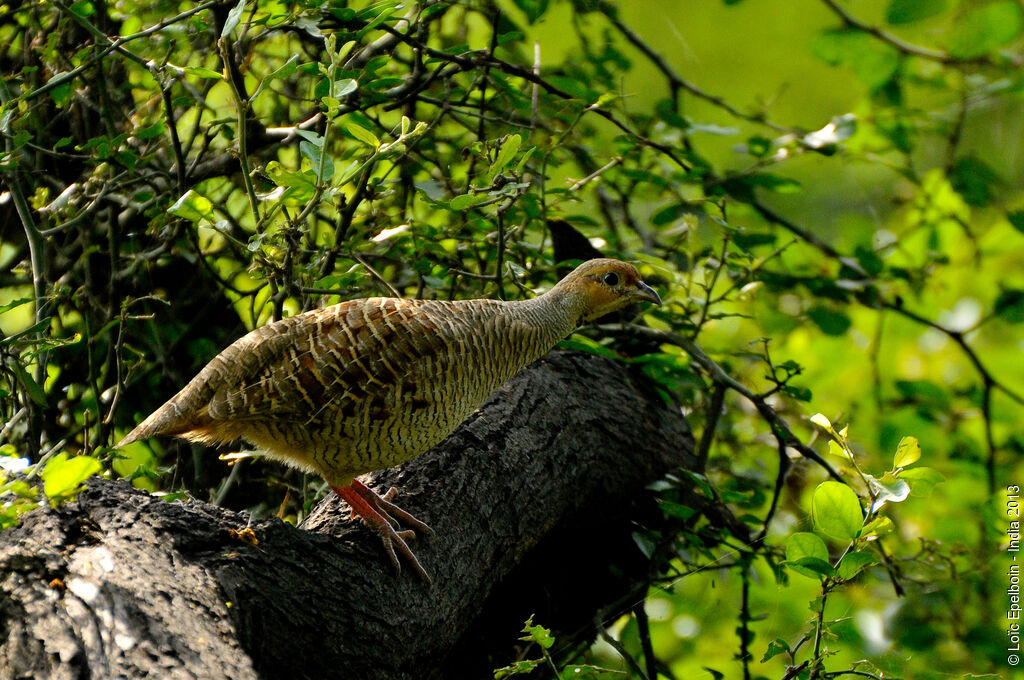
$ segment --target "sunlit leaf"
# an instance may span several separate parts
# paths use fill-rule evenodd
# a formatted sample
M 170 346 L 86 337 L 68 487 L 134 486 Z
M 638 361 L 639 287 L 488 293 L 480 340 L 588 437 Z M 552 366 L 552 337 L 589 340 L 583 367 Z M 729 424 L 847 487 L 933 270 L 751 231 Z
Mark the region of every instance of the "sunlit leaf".
M 184 69 L 187 74 L 206 79 L 223 79 L 223 73 L 204 67 L 187 67 Z
M 536 643 L 544 649 L 548 649 L 554 644 L 555 640 L 551 633 L 551 630 L 540 625 L 533 624 L 533 615 L 526 622 L 522 632 L 526 633 L 520 640 Z
M 790 653 L 790 646 L 783 640 L 778 638 L 769 643 L 764 655 L 761 660 L 761 664 L 782 653 Z
M 828 452 L 832 455 L 850 460 L 852 457 L 848 450 L 834 440 L 830 439 L 828 442 Z
M 864 526 L 861 532 L 861 538 L 885 535 L 891 533 L 895 528 L 890 518 L 883 515 L 876 518 Z
M 810 417 L 810 422 L 820 427 L 830 433 L 834 432 L 833 426 L 828 418 L 823 413 L 816 413 Z
M 863 523 L 863 514 L 856 493 L 849 487 L 839 482 L 824 481 L 816 489 L 812 498 L 812 518 L 815 528 L 830 537 L 842 540 L 852 540 L 856 538 Z
M 375 148 L 379 148 L 381 143 L 377 136 L 369 130 L 356 123 L 346 123 L 343 126 L 353 137 Z
M 448 203 L 452 210 L 465 210 L 491 199 L 487 194 L 463 194 L 454 198 Z
M 900 468 L 909 466 L 921 458 L 921 447 L 916 437 L 907 436 L 902 438 L 898 445 L 894 460 L 894 468 Z
M 84 481 L 103 468 L 101 463 L 91 456 L 81 455 L 69 458 L 66 453 L 61 453 L 52 457 L 46 464 L 42 474 L 44 482 L 44 493 L 48 498 L 59 499 L 74 493 Z
M 870 553 L 864 552 L 848 552 L 842 559 L 836 569 L 837 575 L 844 580 L 849 580 L 853 578 L 862 570 L 868 566 L 878 562 Z
M 229 12 L 227 16 L 221 32 L 221 37 L 229 37 L 231 33 L 237 26 L 245 9 L 246 0 L 240 0 Z
M 911 490 L 908 483 L 886 472 L 881 479 L 868 474 L 864 474 L 875 496 L 875 500 L 871 509 L 874 513 L 885 504 L 891 502 L 896 503 L 904 501 L 910 494 Z
M 829 560 L 829 555 L 827 547 L 822 539 L 813 533 L 805 532 L 798 532 L 791 535 L 786 542 L 786 564 L 796 572 L 811 578 L 818 578 L 831 575 L 833 570 Z
M 488 174 L 489 181 L 493 180 L 497 175 L 501 173 L 510 161 L 514 158 L 520 147 L 521 143 L 521 139 L 520 135 L 516 134 L 510 136 L 506 139 L 489 169 Z
M 167 212 L 174 215 L 196 223 L 204 221 L 212 223 L 216 221 L 216 216 L 213 210 L 213 205 L 211 201 L 194 190 L 190 189 L 168 208 Z

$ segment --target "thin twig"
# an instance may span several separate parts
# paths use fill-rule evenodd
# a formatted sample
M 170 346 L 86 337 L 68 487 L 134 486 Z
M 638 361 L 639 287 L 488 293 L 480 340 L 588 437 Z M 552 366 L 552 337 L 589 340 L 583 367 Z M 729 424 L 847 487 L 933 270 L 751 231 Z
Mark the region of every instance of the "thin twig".
M 617 155 L 610 162 L 594 171 L 582 179 L 578 180 L 568 187 L 568 192 L 574 192 L 586 185 L 588 183 L 596 179 L 609 170 L 621 163 L 623 159 Z
M 724 385 L 749 400 L 771 427 L 773 435 L 787 446 L 793 448 L 825 469 L 832 478 L 845 484 L 845 480 L 837 472 L 817 451 L 803 443 L 792 431 L 783 418 L 768 404 L 763 396 L 758 395 L 732 377 L 692 341 L 678 334 L 631 324 L 624 325 L 610 324 L 598 326 L 603 331 L 614 334 L 626 333 L 662 344 L 671 344 L 683 348 L 698 365 L 702 367 L 713 381 Z
M 243 183 L 253 217 L 255 226 L 261 223 L 258 201 L 252 179 L 248 153 L 247 142 L 248 136 L 247 131 L 249 116 L 249 99 L 244 90 L 244 81 L 233 60 L 229 43 L 225 37 L 218 39 L 218 44 L 223 64 L 224 79 L 227 83 L 232 94 L 238 120 L 238 159 L 241 167 Z
M 986 55 L 970 58 L 958 58 L 946 52 L 923 47 L 907 42 L 880 28 L 869 24 L 855 17 L 835 0 L 821 0 L 824 4 L 843 20 L 847 26 L 869 34 L 905 54 L 935 61 L 946 64 L 984 64 L 993 65 L 991 58 Z M 1018 57 L 1010 60 L 1016 65 L 1020 65 L 1021 61 Z

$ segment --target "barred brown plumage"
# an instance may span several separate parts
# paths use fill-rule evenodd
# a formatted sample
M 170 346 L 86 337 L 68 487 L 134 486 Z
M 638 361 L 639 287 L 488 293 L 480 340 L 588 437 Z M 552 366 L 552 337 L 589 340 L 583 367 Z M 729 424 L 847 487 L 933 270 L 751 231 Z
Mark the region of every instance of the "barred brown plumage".
M 158 435 L 171 435 L 211 445 L 245 438 L 268 456 L 302 470 L 321 475 L 364 521 L 381 535 L 393 564 L 399 566 L 396 547 L 423 578 L 430 579 L 405 542 L 414 532 L 399 530 L 399 521 L 428 534 L 430 528 L 390 502 L 394 489 L 381 497 L 357 480 L 355 476 L 408 461 L 442 441 L 499 386 L 571 333 L 577 326 L 638 301 L 661 302 L 656 292 L 644 283 L 634 266 L 611 258 L 586 261 L 543 295 L 524 301 L 467 300 L 445 301 L 366 297 L 303 313 L 256 329 L 226 348 L 178 393 L 136 427 L 117 446 Z

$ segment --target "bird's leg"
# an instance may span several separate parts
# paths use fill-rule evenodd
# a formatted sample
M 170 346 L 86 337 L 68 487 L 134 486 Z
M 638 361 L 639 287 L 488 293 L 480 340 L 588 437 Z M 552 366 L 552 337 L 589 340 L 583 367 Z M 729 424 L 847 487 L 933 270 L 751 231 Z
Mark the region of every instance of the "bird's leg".
M 332 488 L 366 524 L 380 535 L 387 553 L 396 570 L 400 572 L 401 565 L 395 549 L 428 584 L 432 582 L 430 577 L 405 541 L 416 536 L 413 530 L 399 530 L 401 526 L 393 514 L 415 528 L 427 534 L 434 533 L 427 525 L 381 496 L 356 479 L 349 486 Z M 394 496 L 390 491 L 384 495 L 389 498 Z

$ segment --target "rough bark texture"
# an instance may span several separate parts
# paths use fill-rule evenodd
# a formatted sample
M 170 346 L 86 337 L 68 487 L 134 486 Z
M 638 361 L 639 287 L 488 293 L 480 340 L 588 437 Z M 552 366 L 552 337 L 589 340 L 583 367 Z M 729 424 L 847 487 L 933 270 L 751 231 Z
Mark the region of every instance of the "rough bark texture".
M 593 356 L 559 353 L 536 363 L 504 386 L 442 445 L 400 468 L 376 473 L 371 484 L 379 489 L 399 487 L 398 503 L 434 527 L 436 539 L 416 541 L 414 549 L 435 580 L 430 588 L 408 572 L 395 576 L 376 536 L 349 516 L 337 498 L 325 499 L 301 529 L 273 520 L 252 523 L 256 543 L 245 540 L 249 517 L 197 502 L 168 503 L 119 483 L 96 480 L 72 504 L 31 512 L 20 527 L 0 533 L 0 678 L 324 678 L 480 678 L 507 661 L 526 616 L 568 632 L 588 628 L 599 609 L 627 596 L 648 565 L 630 537 L 638 522 L 657 515 L 645 486 L 673 469 L 693 465 L 692 438 L 679 409 L 666 405 L 644 381 L 625 366 Z

